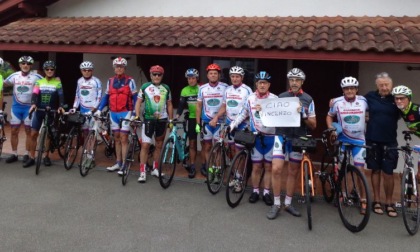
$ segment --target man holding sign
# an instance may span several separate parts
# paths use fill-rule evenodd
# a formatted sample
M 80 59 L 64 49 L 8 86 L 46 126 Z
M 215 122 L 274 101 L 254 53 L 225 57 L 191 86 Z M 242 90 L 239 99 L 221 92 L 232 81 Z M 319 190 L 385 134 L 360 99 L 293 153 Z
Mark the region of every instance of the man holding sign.
M 273 152 L 272 173 L 272 185 L 274 197 L 274 204 L 267 214 L 267 219 L 275 219 L 279 213 L 281 204 L 280 200 L 281 182 L 281 174 L 284 166 L 286 155 L 288 156 L 288 176 L 286 182 L 285 210 L 294 216 L 299 217 L 301 216 L 300 212 L 295 209 L 291 204 L 299 169 L 299 165 L 302 159 L 302 154 L 298 152 L 293 152 L 291 147 L 291 142 L 287 142 L 284 146 L 284 135 L 289 139 L 307 135 L 308 129 L 312 130 L 316 128 L 316 119 L 314 103 L 312 97 L 303 91 L 302 88 L 303 83 L 306 77 L 303 71 L 298 68 L 294 68 L 288 72 L 287 76 L 289 83 L 289 90 L 280 94 L 279 98 L 288 97 L 295 97 L 299 98 L 300 104 L 294 108 L 301 111 L 300 127 L 276 127 L 276 134 Z

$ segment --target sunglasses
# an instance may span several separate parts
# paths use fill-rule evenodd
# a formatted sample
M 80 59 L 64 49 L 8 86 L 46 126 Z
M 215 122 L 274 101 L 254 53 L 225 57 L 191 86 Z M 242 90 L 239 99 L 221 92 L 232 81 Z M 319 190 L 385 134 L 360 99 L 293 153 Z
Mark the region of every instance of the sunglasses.
M 55 69 L 45 69 L 45 71 L 55 71 Z
M 409 97 L 394 97 L 394 100 L 404 100 L 408 98 Z
M 25 62 L 23 62 L 19 64 L 23 65 L 32 65 L 32 64 Z
M 84 69 L 81 71 L 86 72 L 92 72 L 92 70 L 90 69 Z
M 152 73 L 153 76 L 157 76 L 160 77 L 164 74 L 158 73 Z

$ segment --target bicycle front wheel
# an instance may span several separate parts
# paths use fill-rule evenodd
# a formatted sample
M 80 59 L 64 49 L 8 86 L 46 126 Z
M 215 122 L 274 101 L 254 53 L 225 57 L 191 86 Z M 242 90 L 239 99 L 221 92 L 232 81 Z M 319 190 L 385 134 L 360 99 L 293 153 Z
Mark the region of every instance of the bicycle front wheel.
M 207 186 L 210 193 L 214 194 L 218 193 L 224 181 L 225 167 L 225 159 L 223 147 L 222 143 L 218 142 L 213 145 L 210 153 L 207 170 L 208 170 L 206 180 Z
M 90 170 L 94 168 L 95 164 L 94 157 L 96 149 L 96 135 L 94 131 L 90 131 L 85 141 L 84 146 L 82 151 L 82 155 L 80 160 L 79 169 L 81 176 L 84 177 L 88 174 Z
M 417 233 L 419 226 L 420 217 L 419 206 L 419 194 L 418 192 L 419 188 L 419 184 L 414 173 L 413 169 L 404 169 L 401 185 L 401 197 L 402 213 L 405 226 L 409 234 L 413 235 Z
M 78 131 L 77 129 L 73 127 L 69 133 L 66 140 L 64 147 L 65 147 L 64 158 L 64 166 L 66 170 L 67 170 L 71 169 L 75 161 L 77 156 L 80 143 L 79 142 L 79 136 Z
M 309 170 L 309 165 L 310 165 L 308 161 L 304 161 L 303 165 L 304 167 L 304 176 L 305 198 L 305 202 L 307 207 L 307 211 L 308 225 L 309 230 L 312 230 L 312 224 L 311 205 L 311 188 Z
M 167 139 L 164 143 L 160 156 L 159 163 L 159 182 L 161 186 L 165 189 L 169 187 L 174 176 L 177 160 L 177 153 L 175 144 L 175 140 L 172 137 Z
M 35 172 L 37 176 L 39 174 L 40 166 L 42 161 L 42 157 L 46 147 L 45 144 L 47 134 L 47 130 L 46 126 L 43 126 L 40 131 L 40 132 L 37 145 L 37 150 L 36 163 L 36 167 Z
M 130 135 L 129 142 L 127 150 L 127 153 L 123 167 L 122 184 L 125 185 L 126 185 L 132 164 L 134 160 L 134 156 L 136 145 L 131 136 Z M 136 141 L 138 142 L 137 139 Z
M 326 154 L 322 157 L 321 168 L 321 175 L 319 176 L 321 181 L 322 186 L 323 196 L 326 202 L 331 203 L 333 200 L 335 195 L 334 176 L 334 169 L 335 163 L 334 158 L 327 154 Z
M 340 217 L 345 227 L 352 232 L 359 232 L 363 230 L 367 224 L 370 216 L 370 211 L 364 211 L 363 208 L 371 205 L 371 201 L 370 192 L 368 188 L 366 178 L 359 169 L 352 165 L 348 164 L 346 172 L 340 174 L 339 181 L 339 187 L 337 192 L 338 206 Z
M 244 195 L 247 183 L 248 177 L 247 175 L 248 171 L 247 166 L 248 168 L 248 158 L 249 152 L 243 150 L 238 153 L 235 156 L 228 171 L 228 185 L 226 188 L 226 199 L 229 206 L 233 208 L 237 207 Z

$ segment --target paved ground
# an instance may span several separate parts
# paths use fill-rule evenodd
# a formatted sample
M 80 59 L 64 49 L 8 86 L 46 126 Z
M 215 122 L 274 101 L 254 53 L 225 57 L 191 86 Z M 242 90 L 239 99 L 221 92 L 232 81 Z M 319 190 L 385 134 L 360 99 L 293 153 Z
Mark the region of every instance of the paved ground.
M 36 176 L 33 168 L 23 169 L 20 162 L 7 166 L 2 159 L 0 165 L 0 251 L 259 251 L 419 251 L 420 243 L 419 236 L 411 237 L 405 230 L 401 217 L 391 218 L 372 214 L 371 220 L 365 230 L 356 234 L 351 233 L 343 227 L 336 208 L 318 199 L 313 206 L 314 229 L 310 232 L 307 228 L 306 217 L 296 218 L 284 212 L 274 221 L 267 220 L 265 214 L 268 209 L 261 201 L 256 204 L 247 203 L 248 192 L 242 204 L 232 210 L 226 203 L 223 192 L 215 196 L 210 195 L 202 180 L 175 180 L 168 190 L 162 189 L 156 179 L 150 177 L 146 184 L 137 184 L 135 175 L 131 177 L 126 187 L 122 186 L 120 178 L 101 169 L 95 170 L 85 178 L 81 177 L 76 169 L 65 171 L 61 163 L 55 162 L 52 167 L 41 167 L 40 175 Z M 296 204 L 301 209 L 303 205 Z

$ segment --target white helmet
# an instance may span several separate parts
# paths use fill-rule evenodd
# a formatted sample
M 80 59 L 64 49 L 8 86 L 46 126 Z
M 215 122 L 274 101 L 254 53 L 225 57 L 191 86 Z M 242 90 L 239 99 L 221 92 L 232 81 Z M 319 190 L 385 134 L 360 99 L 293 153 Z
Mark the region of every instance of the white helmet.
M 300 79 L 305 80 L 306 76 L 304 72 L 300 69 L 298 68 L 294 68 L 292 69 L 287 73 L 287 77 L 288 79 L 292 78 L 296 78 Z
M 245 72 L 243 68 L 238 66 L 235 66 L 231 67 L 229 71 L 229 75 L 234 74 L 238 74 L 242 76 L 246 75 L 245 74 Z
M 350 87 L 358 87 L 359 85 L 359 83 L 356 78 L 349 76 L 351 77 L 347 77 L 343 78 L 340 85 L 341 85 L 341 88 Z
M 4 62 L 4 61 L 1 57 L 0 59 L 0 67 L 3 66 Z
M 199 77 L 199 73 L 197 69 L 193 68 L 190 68 L 186 70 L 185 75 L 186 78 L 190 77 L 194 77 L 198 78 Z
M 412 90 L 409 88 L 403 85 L 398 86 L 394 87 L 392 91 L 392 95 L 404 95 L 410 98 L 411 99 L 412 94 Z
M 85 61 L 80 64 L 80 68 L 81 70 L 84 69 L 94 69 L 94 66 L 92 62 L 88 61 Z
M 118 57 L 114 59 L 113 62 L 113 66 L 119 65 L 123 65 L 125 68 L 127 65 L 127 61 L 126 59 L 121 57 Z

